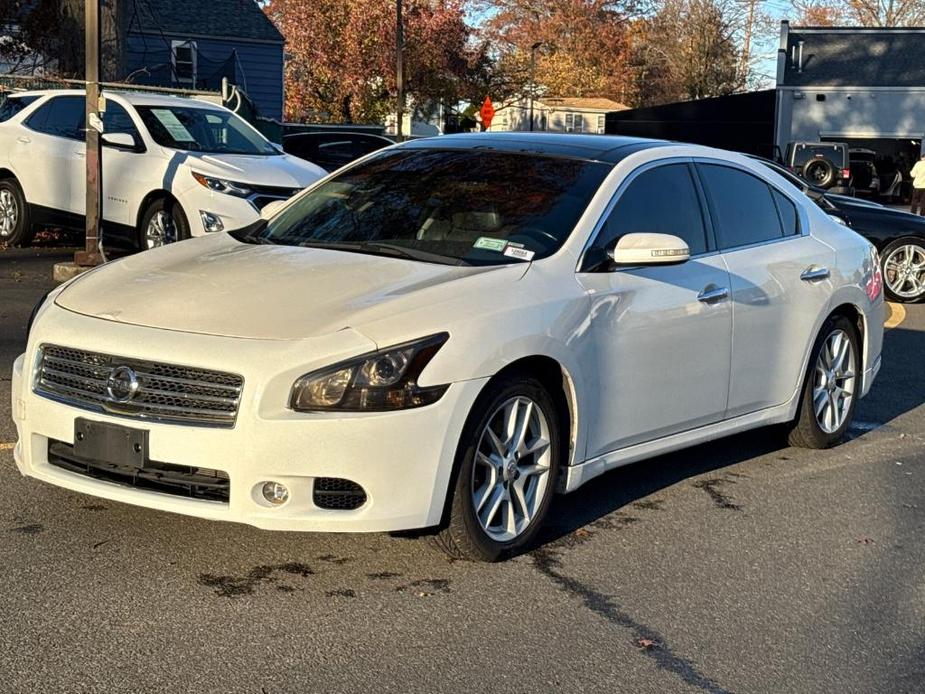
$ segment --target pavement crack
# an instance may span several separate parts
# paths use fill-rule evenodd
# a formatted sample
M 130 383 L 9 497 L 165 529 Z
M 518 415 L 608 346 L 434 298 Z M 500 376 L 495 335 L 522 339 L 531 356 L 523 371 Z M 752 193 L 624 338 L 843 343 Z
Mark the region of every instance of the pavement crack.
M 732 694 L 716 681 L 698 671 L 694 663 L 674 653 L 663 636 L 652 628 L 635 620 L 612 598 L 561 571 L 561 563 L 555 553 L 545 548 L 540 548 L 531 553 L 535 568 L 554 583 L 560 590 L 580 599 L 586 608 L 614 625 L 631 631 L 633 643 L 637 645 L 648 644 L 638 651 L 652 659 L 658 668 L 674 674 L 686 683 L 712 694 Z

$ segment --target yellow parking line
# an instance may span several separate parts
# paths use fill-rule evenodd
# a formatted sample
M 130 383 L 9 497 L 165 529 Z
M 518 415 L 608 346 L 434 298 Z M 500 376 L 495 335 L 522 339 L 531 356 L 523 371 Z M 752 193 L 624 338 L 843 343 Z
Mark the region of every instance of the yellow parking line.
M 885 329 L 891 329 L 900 325 L 906 319 L 906 312 L 904 307 L 902 304 L 891 302 L 887 302 L 890 309 L 890 314 L 884 325 Z
M 5 450 L 11 450 L 15 447 L 15 443 L 0 443 L 0 451 Z

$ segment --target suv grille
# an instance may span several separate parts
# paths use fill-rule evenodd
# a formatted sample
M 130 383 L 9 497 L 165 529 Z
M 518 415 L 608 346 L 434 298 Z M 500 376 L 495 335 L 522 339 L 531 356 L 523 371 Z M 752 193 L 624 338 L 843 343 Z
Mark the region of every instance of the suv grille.
M 79 474 L 124 485 L 184 497 L 228 503 L 230 480 L 227 473 L 216 470 L 149 461 L 141 468 L 89 460 L 76 456 L 72 446 L 63 442 L 49 440 L 48 460 L 51 465 Z
M 50 345 L 43 345 L 34 389 L 37 394 L 87 410 L 160 422 L 207 426 L 234 426 L 244 379 L 236 375 L 196 368 L 151 362 Z

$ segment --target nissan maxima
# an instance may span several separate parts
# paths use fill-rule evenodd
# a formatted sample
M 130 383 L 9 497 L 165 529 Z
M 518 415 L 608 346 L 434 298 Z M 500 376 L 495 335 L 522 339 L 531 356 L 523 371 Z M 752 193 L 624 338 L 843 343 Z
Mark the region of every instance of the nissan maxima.
M 619 466 L 753 427 L 786 424 L 791 444 L 821 449 L 840 441 L 881 366 L 883 283 L 875 249 L 865 240 L 831 218 L 762 164 L 739 155 L 701 147 L 607 136 L 478 134 L 415 141 L 375 152 L 311 186 L 270 217 L 234 233 L 208 235 L 109 263 L 53 290 L 32 313 L 26 352 L 15 361 L 12 388 L 17 464 L 23 474 L 70 490 L 150 508 L 277 530 L 322 531 L 421 531 L 456 557 L 493 561 L 521 549 L 534 538 L 554 499 Z

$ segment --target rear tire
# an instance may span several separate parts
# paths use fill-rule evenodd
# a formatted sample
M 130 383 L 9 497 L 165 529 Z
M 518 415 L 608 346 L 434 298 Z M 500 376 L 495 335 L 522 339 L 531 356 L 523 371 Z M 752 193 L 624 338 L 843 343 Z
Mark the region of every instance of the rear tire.
M 886 246 L 881 254 L 885 294 L 889 300 L 900 302 L 919 302 L 925 300 L 925 240 L 912 237 L 895 240 Z
M 862 366 L 860 344 L 857 328 L 846 317 L 837 315 L 828 318 L 822 328 L 811 353 L 797 415 L 790 429 L 788 439 L 790 445 L 803 448 L 822 449 L 830 447 L 843 438 L 853 419 L 862 382 Z
M 137 233 L 137 244 L 140 250 L 147 250 L 190 238 L 190 228 L 186 216 L 178 202 L 170 198 L 159 198 L 150 203 L 141 218 Z
M 0 179 L 0 244 L 25 247 L 30 245 L 33 237 L 33 231 L 29 208 L 21 188 L 14 178 Z
M 454 558 L 490 562 L 505 558 L 531 543 L 542 524 L 555 492 L 555 483 L 563 455 L 559 412 L 553 399 L 543 385 L 531 375 L 513 376 L 488 384 L 473 407 L 462 433 L 455 462 L 456 476 L 452 486 L 448 521 L 433 539 L 438 547 Z

